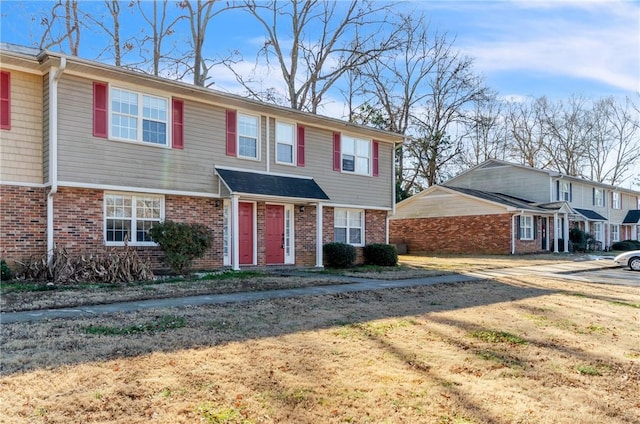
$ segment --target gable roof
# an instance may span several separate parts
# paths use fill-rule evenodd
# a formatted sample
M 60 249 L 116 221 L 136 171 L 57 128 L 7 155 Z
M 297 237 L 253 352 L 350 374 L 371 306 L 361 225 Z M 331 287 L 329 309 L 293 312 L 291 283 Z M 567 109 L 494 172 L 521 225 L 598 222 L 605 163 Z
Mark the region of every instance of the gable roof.
M 525 165 L 513 163 L 496 159 L 488 159 L 482 163 L 471 168 L 457 175 L 444 183 L 446 185 L 455 184 L 456 179 L 462 176 L 480 169 L 495 167 L 511 167 L 539 173 L 546 174 L 551 178 L 566 179 L 573 181 L 617 191 L 621 191 L 638 195 L 640 195 L 640 192 L 634 190 L 608 184 L 585 179 L 575 176 L 565 175 L 557 171 L 532 167 Z
M 623 224 L 636 224 L 640 223 L 640 210 L 629 210 L 627 214 L 623 221 Z
M 596 212 L 592 210 L 586 209 L 575 208 L 575 211 L 582 215 L 588 220 L 603 221 L 607 221 L 607 218 L 604 217 Z
M 291 198 L 309 200 L 329 200 L 329 198 L 319 185 L 311 178 L 304 178 L 242 171 L 220 168 L 216 168 L 217 173 L 232 194 L 245 194 L 285 198 Z
M 118 81 L 125 80 L 133 84 L 145 84 L 171 93 L 182 98 L 203 102 L 208 102 L 233 108 L 244 109 L 268 115 L 277 115 L 309 125 L 321 128 L 330 127 L 340 131 L 356 132 L 386 143 L 401 144 L 405 138 L 400 134 L 376 128 L 352 123 L 341 119 L 320 115 L 274 104 L 268 103 L 238 95 L 152 75 L 129 69 L 65 54 L 7 43 L 0 43 L 0 61 L 6 66 L 13 66 L 19 69 L 29 69 L 42 75 L 46 73 L 50 67 L 58 67 L 63 60 L 66 64 L 66 73 L 81 75 L 85 75 L 90 78 Z
M 523 210 L 549 213 L 549 209 L 541 207 L 530 201 L 501 193 L 490 192 L 479 190 L 459 187 L 447 186 L 447 188 L 481 199 L 493 202 L 508 207 Z

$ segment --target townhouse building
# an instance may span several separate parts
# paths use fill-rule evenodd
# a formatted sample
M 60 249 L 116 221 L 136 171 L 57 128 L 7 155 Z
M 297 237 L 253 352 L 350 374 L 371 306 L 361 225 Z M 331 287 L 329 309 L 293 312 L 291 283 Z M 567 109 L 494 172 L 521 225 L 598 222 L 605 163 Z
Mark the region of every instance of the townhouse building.
M 366 244 L 388 242 L 388 217 L 394 209 L 394 150 L 403 141 L 399 135 L 216 91 L 79 58 L 2 43 L 0 47 L 0 254 L 3 259 L 18 261 L 52 252 L 58 246 L 77 254 L 131 246 L 160 268 L 162 254 L 147 233 L 154 223 L 165 220 L 206 224 L 213 236 L 213 246 L 195 266 L 202 268 L 257 266 L 290 264 L 322 267 L 322 244 L 334 241 L 348 242 L 360 249 Z
M 495 160 L 489 160 L 449 180 L 441 186 L 434 186 L 398 204 L 391 222 L 391 243 L 405 243 L 415 251 L 434 251 L 500 253 L 569 252 L 569 229 L 576 227 L 594 236 L 597 248 L 608 249 L 614 242 L 629 239 L 640 239 L 640 192 L 626 188 L 599 183 L 546 170 Z M 419 236 L 430 233 L 430 237 Z

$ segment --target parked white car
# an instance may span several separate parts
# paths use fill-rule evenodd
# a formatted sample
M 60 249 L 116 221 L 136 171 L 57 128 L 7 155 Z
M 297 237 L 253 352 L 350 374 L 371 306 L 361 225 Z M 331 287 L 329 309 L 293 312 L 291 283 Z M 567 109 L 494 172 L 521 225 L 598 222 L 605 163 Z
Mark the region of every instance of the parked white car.
M 640 250 L 633 250 L 635 251 L 630 251 L 623 253 L 619 255 L 614 258 L 614 262 L 624 267 L 627 266 L 632 270 L 636 271 L 640 271 Z

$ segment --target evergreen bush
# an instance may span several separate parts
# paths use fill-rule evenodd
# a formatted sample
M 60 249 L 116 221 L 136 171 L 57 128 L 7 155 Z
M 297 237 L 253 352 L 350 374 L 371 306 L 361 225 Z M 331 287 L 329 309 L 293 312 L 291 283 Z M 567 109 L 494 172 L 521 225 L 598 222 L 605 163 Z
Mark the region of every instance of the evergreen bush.
M 171 268 L 175 272 L 182 275 L 188 275 L 192 263 L 194 259 L 203 257 L 207 249 L 211 248 L 212 242 L 212 237 L 207 227 L 201 224 L 189 223 L 179 223 L 171 221 L 164 221 L 164 222 L 156 224 L 149 230 L 149 234 L 154 241 L 158 244 L 165 254 L 164 260 Z
M 364 256 L 366 264 L 382 266 L 396 266 L 398 261 L 398 254 L 395 246 L 382 243 L 375 243 L 364 246 Z
M 354 246 L 345 243 L 335 242 L 328 243 L 323 246 L 323 254 L 325 262 L 329 267 L 336 268 L 346 268 L 352 266 L 356 258 L 356 250 Z

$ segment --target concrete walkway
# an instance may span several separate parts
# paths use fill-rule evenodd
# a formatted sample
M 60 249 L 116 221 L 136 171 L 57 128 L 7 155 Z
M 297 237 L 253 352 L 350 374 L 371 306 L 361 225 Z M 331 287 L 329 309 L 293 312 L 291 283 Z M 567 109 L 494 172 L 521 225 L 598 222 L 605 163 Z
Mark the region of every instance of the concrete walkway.
M 509 275 L 553 274 L 571 273 L 596 270 L 616 265 L 610 260 L 592 260 L 587 261 L 535 266 L 507 268 L 477 271 L 468 270 L 457 274 L 413 279 L 395 280 L 380 280 L 343 276 L 327 275 L 327 278 L 345 280 L 348 284 L 343 284 L 298 288 L 213 295 L 202 295 L 185 297 L 124 302 L 100 305 L 81 306 L 76 308 L 38 310 L 0 313 L 0 325 L 20 322 L 30 322 L 60 318 L 89 317 L 124 312 L 131 312 L 141 310 L 168 308 L 181 308 L 205 305 L 247 302 L 263 300 L 357 292 L 432 285 L 446 283 L 467 282 Z M 292 271 L 288 274 L 310 275 L 299 271 Z M 312 274 L 317 278 L 319 274 Z

